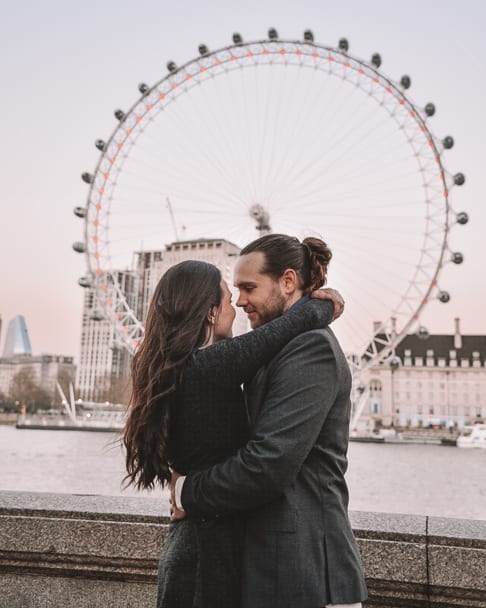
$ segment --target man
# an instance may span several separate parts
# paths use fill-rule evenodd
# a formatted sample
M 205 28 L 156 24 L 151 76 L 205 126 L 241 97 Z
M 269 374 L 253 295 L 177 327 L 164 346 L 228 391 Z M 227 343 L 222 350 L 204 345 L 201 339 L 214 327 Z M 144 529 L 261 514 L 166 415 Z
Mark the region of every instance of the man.
M 304 333 L 291 341 L 266 368 L 260 370 L 246 391 L 251 440 L 235 456 L 211 468 L 177 480 L 177 507 L 181 505 L 188 516 L 209 517 L 235 510 L 246 510 L 246 528 L 243 553 L 242 608 L 321 608 L 326 605 L 357 605 L 367 597 L 359 554 L 347 515 L 348 493 L 344 478 L 348 440 L 351 377 L 346 359 L 332 331 L 328 328 Z M 240 293 L 237 305 L 244 308 L 253 329 L 284 313 L 307 293 L 325 283 L 327 266 L 332 254 L 320 239 L 305 239 L 303 243 L 284 235 L 269 235 L 256 240 L 242 250 L 235 269 L 235 284 Z

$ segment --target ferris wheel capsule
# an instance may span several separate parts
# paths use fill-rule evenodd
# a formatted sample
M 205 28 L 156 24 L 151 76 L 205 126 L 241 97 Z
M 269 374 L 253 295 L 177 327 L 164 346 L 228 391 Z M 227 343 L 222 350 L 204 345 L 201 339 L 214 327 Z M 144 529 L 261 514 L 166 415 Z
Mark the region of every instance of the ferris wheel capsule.
M 169 61 L 166 65 L 167 68 L 170 73 L 174 72 L 177 70 L 177 66 L 175 62 L 173 61 Z
M 304 31 L 304 40 L 307 42 L 314 42 L 314 37 L 313 32 L 309 29 Z
M 468 223 L 469 219 L 469 217 L 467 213 L 465 212 L 459 212 L 456 216 L 456 220 L 460 225 L 464 225 Z
M 106 143 L 105 141 L 101 139 L 97 139 L 95 142 L 95 145 L 98 150 L 103 151 L 104 151 L 106 147 Z
M 380 67 L 382 62 L 381 55 L 378 53 L 374 53 L 371 58 L 371 63 L 377 68 L 379 68 Z
M 464 257 L 462 253 L 458 252 L 453 252 L 452 257 L 451 259 L 453 263 L 457 264 L 461 264 L 464 260 Z
M 78 241 L 74 243 L 73 244 L 73 249 L 78 253 L 85 253 L 86 251 L 86 244 L 83 242 Z
M 443 303 L 446 303 L 450 301 L 450 294 L 446 291 L 440 291 L 438 299 Z
M 207 46 L 204 44 L 200 44 L 198 48 L 199 52 L 201 56 L 205 56 L 209 54 L 209 50 Z
M 349 43 L 347 39 L 345 38 L 341 38 L 338 43 L 338 45 L 339 49 L 345 52 L 347 52 L 349 49 Z
M 454 184 L 457 185 L 461 186 L 462 185 L 465 183 L 465 177 L 463 173 L 458 173 L 454 175 Z
M 82 180 L 87 183 L 90 184 L 92 183 L 94 178 L 93 175 L 88 172 L 84 172 L 81 176 Z
M 84 218 L 86 217 L 87 211 L 86 207 L 76 206 L 73 211 L 74 215 L 75 215 L 80 218 Z
M 98 310 L 93 310 L 90 315 L 89 318 L 94 321 L 102 321 L 104 318 L 103 314 Z
M 389 365 L 392 371 L 394 371 L 400 367 L 401 361 L 399 357 L 397 356 L 393 356 L 389 361 Z
M 121 122 L 124 120 L 126 115 L 125 114 L 121 109 L 118 109 L 114 111 L 114 113 L 115 117 Z
M 268 31 L 268 36 L 270 40 L 277 40 L 278 38 L 278 33 L 276 29 L 274 28 L 270 28 Z
M 150 88 L 147 84 L 142 82 L 138 85 L 138 89 L 142 95 L 146 95 L 149 92 Z
M 78 278 L 78 283 L 81 287 L 86 288 L 88 288 L 92 286 L 92 281 L 89 277 L 85 276 Z
M 430 334 L 428 329 L 424 326 L 420 326 L 418 329 L 416 334 L 419 339 L 424 340 L 428 338 Z
M 425 112 L 428 117 L 432 117 L 435 113 L 436 112 L 436 108 L 434 104 L 432 103 L 427 103 L 425 107 Z
M 243 43 L 243 39 L 241 35 L 238 33 L 234 33 L 232 37 L 233 42 L 235 45 L 239 45 Z
M 450 149 L 452 148 L 454 144 L 454 140 L 452 136 L 446 136 L 442 141 L 443 144 L 445 149 Z
M 406 89 L 410 88 L 411 84 L 411 78 L 407 75 L 403 75 L 400 81 L 401 86 L 405 89 Z

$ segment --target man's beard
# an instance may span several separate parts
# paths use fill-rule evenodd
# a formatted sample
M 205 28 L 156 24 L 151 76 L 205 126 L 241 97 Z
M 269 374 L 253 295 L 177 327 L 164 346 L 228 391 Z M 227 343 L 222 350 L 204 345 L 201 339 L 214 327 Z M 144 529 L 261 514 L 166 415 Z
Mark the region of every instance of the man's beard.
M 267 301 L 258 312 L 258 324 L 253 324 L 253 328 L 263 325 L 284 314 L 288 302 L 280 291 L 279 287 L 275 287 Z

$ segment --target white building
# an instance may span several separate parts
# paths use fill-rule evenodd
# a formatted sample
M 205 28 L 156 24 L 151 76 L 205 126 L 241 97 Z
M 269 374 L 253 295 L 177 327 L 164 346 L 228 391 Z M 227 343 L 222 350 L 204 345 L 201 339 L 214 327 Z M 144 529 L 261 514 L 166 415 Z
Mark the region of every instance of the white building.
M 77 374 L 76 383 L 78 398 L 89 401 L 98 401 L 106 399 L 115 381 L 121 378 L 128 378 L 130 361 L 128 353 L 119 342 L 111 319 L 105 317 L 98 307 L 95 291 L 91 288 L 85 288 L 83 307 L 80 356 Z M 117 271 L 116 278 L 131 306 L 136 306 L 137 296 L 135 289 L 136 283 L 134 273 L 130 271 Z M 117 296 L 112 294 L 113 300 Z
M 455 319 L 455 334 L 447 335 L 430 335 L 424 339 L 414 334 L 408 336 L 400 343 L 395 352 L 397 367 L 389 364 L 393 358 L 369 369 L 366 380 L 369 390 L 369 396 L 360 420 L 360 427 L 372 428 L 378 420 L 386 427 L 392 424 L 403 426 L 455 425 L 459 427 L 486 419 L 486 336 L 461 335 L 459 319 Z
M 209 262 L 219 268 L 222 274 L 222 278 L 226 281 L 233 295 L 234 304 L 238 297 L 238 291 L 233 285 L 234 268 L 240 251 L 238 246 L 224 239 L 198 239 L 192 240 L 175 242 L 167 246 L 162 259 L 154 264 L 152 292 L 160 278 L 167 269 L 178 263 L 187 260 L 197 260 Z M 237 308 L 235 321 L 233 325 L 233 335 L 238 335 L 248 330 L 248 322 L 247 317 L 243 310 Z
M 145 322 L 147 315 L 151 297 L 160 276 L 157 269 L 163 258 L 165 252 L 158 250 L 153 251 L 143 251 L 135 253 L 135 263 L 137 287 L 136 285 L 137 300 L 136 307 L 137 317 Z

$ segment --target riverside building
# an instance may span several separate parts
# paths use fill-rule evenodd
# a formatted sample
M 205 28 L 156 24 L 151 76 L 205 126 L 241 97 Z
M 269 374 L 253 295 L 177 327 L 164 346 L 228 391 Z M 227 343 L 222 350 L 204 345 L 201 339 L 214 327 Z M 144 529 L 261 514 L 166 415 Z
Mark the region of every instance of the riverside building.
M 360 425 L 370 429 L 379 421 L 383 425 L 418 427 L 433 426 L 455 426 L 460 427 L 486 420 L 486 336 L 461 334 L 460 319 L 455 319 L 455 329 L 453 334 L 447 335 L 436 334 L 423 337 L 413 334 L 406 336 L 396 349 L 394 357 L 370 368 L 367 375 L 369 397 L 360 420 Z

